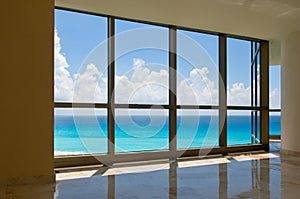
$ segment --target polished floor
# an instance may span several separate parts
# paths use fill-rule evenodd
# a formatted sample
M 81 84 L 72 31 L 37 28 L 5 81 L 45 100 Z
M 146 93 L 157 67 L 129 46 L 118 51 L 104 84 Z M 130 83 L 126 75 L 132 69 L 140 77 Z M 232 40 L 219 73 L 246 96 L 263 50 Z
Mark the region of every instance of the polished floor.
M 213 158 L 195 159 L 187 159 L 174 162 L 170 162 L 166 160 L 151 162 L 135 163 L 115 165 L 111 168 L 102 168 L 79 171 L 60 172 L 56 176 L 57 182 L 54 188 L 49 185 L 42 185 L 35 187 L 30 186 L 20 187 L 16 190 L 8 190 L 0 192 L 0 197 L 9 198 L 78 199 L 101 199 L 107 198 L 130 199 L 145 199 L 149 198 L 160 199 L 172 198 L 185 199 L 202 198 L 206 199 L 223 198 L 260 198 L 265 199 L 272 198 L 278 198 L 295 199 L 300 198 L 300 157 L 279 155 L 280 143 L 272 142 L 270 153 L 232 154 L 225 156 L 217 156 Z

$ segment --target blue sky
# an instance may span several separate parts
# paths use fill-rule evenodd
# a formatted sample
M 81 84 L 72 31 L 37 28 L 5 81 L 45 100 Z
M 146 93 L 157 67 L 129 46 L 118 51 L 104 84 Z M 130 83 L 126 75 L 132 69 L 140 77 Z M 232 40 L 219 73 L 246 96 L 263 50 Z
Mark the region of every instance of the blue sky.
M 61 66 L 54 66 L 60 71 L 69 78 L 68 83 L 59 79 L 55 88 L 58 92 L 61 87 L 65 89 L 77 80 L 81 78 L 82 82 L 93 81 L 92 77 L 100 78 L 104 86 L 106 82 L 106 72 L 97 69 L 97 63 L 89 63 L 87 57 L 95 56 L 92 51 L 107 38 L 107 18 L 78 13 L 74 13 L 67 11 L 55 10 L 55 28 L 60 47 L 57 52 L 65 64 Z M 163 87 L 169 83 L 161 79 L 165 75 L 164 70 L 168 71 L 168 54 L 166 51 L 154 49 L 141 49 L 143 50 L 132 51 L 117 59 L 116 66 L 116 79 L 122 81 L 127 87 L 120 87 L 120 91 L 130 86 L 133 85 L 132 97 L 134 102 L 143 103 L 141 99 L 145 98 L 159 103 L 163 103 L 167 100 L 167 96 L 161 96 L 165 91 Z M 178 34 L 183 34 L 193 40 L 206 52 L 200 59 L 198 68 L 193 67 L 190 63 L 178 56 L 178 71 L 187 81 L 177 83 L 187 87 L 199 93 L 195 97 L 195 102 L 199 98 L 203 99 L 207 97 L 200 93 L 204 89 L 205 85 L 213 92 L 218 88 L 217 70 L 218 62 L 218 36 L 191 32 L 182 30 L 178 30 Z M 228 39 L 228 85 L 232 93 L 228 93 L 232 96 L 231 102 L 235 100 L 237 96 L 244 96 L 245 99 L 241 99 L 238 105 L 247 105 L 248 89 L 250 82 L 250 42 L 233 39 Z M 168 29 L 164 27 L 159 27 L 143 24 L 119 20 L 116 20 L 116 34 L 131 30 L 137 29 L 154 28 L 159 29 L 161 39 L 159 45 L 163 48 L 168 49 Z M 272 91 L 274 96 L 280 94 L 280 66 L 273 66 L 270 72 L 270 96 Z M 138 47 L 140 42 L 142 48 L 142 44 L 141 40 L 147 40 L 154 43 L 158 38 L 148 30 L 148 34 L 138 37 L 128 37 L 129 42 L 133 43 Z M 217 103 L 213 98 L 218 98 L 212 94 L 203 104 L 212 104 Z M 140 85 L 148 85 L 144 88 L 138 87 L 134 87 L 133 81 L 139 81 Z M 203 80 L 195 79 L 193 74 L 200 74 L 207 79 Z M 90 65 L 89 70 L 79 71 L 80 66 Z M 101 92 L 105 92 L 105 88 L 95 85 L 95 90 Z M 132 79 L 134 74 L 138 76 L 144 76 L 143 80 Z M 159 93 L 147 96 L 141 95 L 151 91 Z M 178 48 L 188 48 L 181 43 L 179 38 L 178 43 Z M 116 49 L 123 48 L 116 41 Z M 204 86 L 199 84 L 197 81 L 203 81 Z M 124 93 L 125 102 L 129 97 Z M 54 97 L 59 100 L 58 94 Z M 105 97 L 99 101 L 105 101 Z M 62 63 L 59 60 L 55 63 Z M 61 85 L 57 84 L 62 81 Z M 183 91 L 187 90 L 182 87 Z
M 58 32 L 61 39 L 62 52 L 68 57 L 68 62 L 70 65 L 69 69 L 72 74 L 76 73 L 78 69 L 86 57 L 96 46 L 107 38 L 107 22 L 106 18 L 102 17 L 96 17 L 96 16 L 59 10 L 55 9 L 55 27 Z

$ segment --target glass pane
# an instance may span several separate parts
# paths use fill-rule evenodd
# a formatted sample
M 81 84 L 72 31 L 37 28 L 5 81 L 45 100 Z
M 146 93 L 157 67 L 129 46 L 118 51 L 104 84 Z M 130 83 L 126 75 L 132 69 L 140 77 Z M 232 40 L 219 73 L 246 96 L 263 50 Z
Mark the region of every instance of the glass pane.
M 218 65 L 218 36 L 194 32 L 182 30 L 178 30 L 177 33 L 177 96 L 178 104 L 193 105 L 218 105 L 218 80 L 219 76 Z
M 270 93 L 269 95 L 270 109 L 280 109 L 281 107 L 281 66 L 270 66 L 269 69 L 269 74 L 270 80 L 269 78 Z
M 116 20 L 116 42 L 115 40 L 116 47 L 115 80 L 116 84 L 115 91 L 115 97 L 116 103 L 129 104 L 167 104 L 168 102 L 169 75 L 168 56 L 168 30 L 167 28 L 140 23 L 124 21 L 125 20 Z
M 55 33 L 54 38 L 55 42 L 54 59 L 54 68 L 55 72 L 54 79 L 54 97 L 55 102 L 107 102 L 107 44 L 103 41 L 107 41 L 107 18 L 103 17 L 55 9 Z
M 251 42 L 243 40 L 231 38 L 227 38 L 227 54 L 228 52 L 227 59 L 227 95 L 228 105 L 236 105 L 251 106 Z
M 270 130 L 269 134 L 272 135 L 281 135 L 281 113 L 279 112 L 270 112 L 269 121 L 269 129 L 270 127 L 269 132 Z
M 168 149 L 169 131 L 169 115 L 168 110 L 159 109 L 116 109 L 115 114 L 115 142 L 116 152 L 144 151 L 149 150 L 155 150 Z
M 54 113 L 54 150 L 56 156 L 61 155 L 89 154 L 96 153 L 107 153 L 107 144 L 108 140 L 107 125 L 107 111 L 106 109 L 68 108 L 55 108 Z
M 210 146 L 210 147 L 218 145 L 219 137 L 219 125 L 218 110 L 184 110 L 177 110 L 177 148 L 197 148 Z
M 259 126 L 260 126 L 259 121 L 259 113 L 258 111 L 238 110 L 230 110 L 226 113 L 228 113 L 227 122 L 227 139 L 228 145 L 238 145 L 245 144 L 260 143 L 259 137 L 260 139 Z M 256 114 L 256 118 L 258 119 L 255 119 L 255 113 Z M 253 117 L 253 120 L 250 118 Z M 257 121 L 256 123 L 254 122 Z

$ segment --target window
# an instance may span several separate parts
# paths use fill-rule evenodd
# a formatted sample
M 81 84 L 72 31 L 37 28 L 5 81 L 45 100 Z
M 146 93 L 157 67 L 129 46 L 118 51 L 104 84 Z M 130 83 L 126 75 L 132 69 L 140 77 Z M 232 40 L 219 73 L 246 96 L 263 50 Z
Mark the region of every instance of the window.
M 183 30 L 178 30 L 177 39 L 177 102 L 181 105 L 218 105 L 218 83 L 219 73 L 218 66 L 219 62 L 218 57 L 219 56 L 218 49 L 218 36 Z
M 251 106 L 251 42 L 244 40 L 232 38 L 228 38 L 227 43 L 228 58 L 227 61 L 227 97 L 228 105 Z
M 107 40 L 107 20 L 105 17 L 101 17 L 80 13 L 61 10 L 56 9 L 55 12 L 55 63 L 54 94 L 55 102 L 82 102 L 103 103 L 107 102 L 107 47 L 104 42 Z
M 219 124 L 218 111 L 216 110 L 182 109 L 177 110 L 177 147 L 182 149 L 193 148 L 208 147 L 219 146 Z
M 227 117 L 228 145 L 240 145 L 260 143 L 260 110 L 255 107 L 260 107 L 260 97 L 259 93 L 260 89 L 260 49 L 259 42 L 252 41 L 233 38 L 228 38 L 227 41 L 227 101 L 228 108 Z
M 116 20 L 115 25 L 116 31 L 115 60 L 116 58 L 115 71 L 115 79 L 116 83 L 115 92 L 115 99 L 116 103 L 125 104 L 168 104 L 169 77 L 168 68 L 168 28 L 121 20 Z
M 281 134 L 281 84 L 281 68 L 280 64 L 275 66 L 270 66 L 269 69 L 269 85 L 270 89 L 269 102 L 270 111 L 269 122 L 270 130 L 269 130 L 271 138 L 275 136 L 277 136 Z
M 169 119 L 168 115 L 168 111 L 163 109 L 116 109 L 115 116 L 115 133 L 116 131 L 115 140 L 116 152 L 145 151 L 150 150 L 164 150 L 169 148 L 169 125 L 168 123 Z
M 233 110 L 229 110 L 228 113 L 227 125 L 228 129 L 228 145 L 243 145 L 247 144 L 260 143 L 259 128 L 259 112 L 257 111 L 253 111 Z M 257 115 L 257 119 L 253 121 L 253 115 Z
M 107 153 L 108 134 L 107 133 L 107 111 L 104 109 L 82 108 L 83 109 L 73 108 L 55 108 L 54 114 L 55 114 L 54 120 L 55 122 L 54 127 L 55 135 L 55 139 L 54 148 L 56 156 L 65 155 L 85 154 L 94 153 Z
M 281 135 L 281 115 L 280 111 L 278 112 L 270 112 L 270 117 L 269 121 L 270 129 L 269 131 L 272 138 L 272 135 Z
M 55 139 L 55 156 L 68 155 L 98 153 L 107 153 L 108 134 L 107 133 L 107 109 L 94 109 L 95 107 L 76 108 L 72 103 L 107 103 L 107 50 L 103 43 L 107 38 L 107 18 L 80 13 L 61 10 L 56 9 L 55 12 L 55 64 L 54 68 L 55 72 L 54 83 L 54 99 L 56 106 L 54 113 L 55 121 L 54 133 Z M 64 104 L 65 103 L 66 107 L 59 108 L 56 104 Z
M 55 97 L 55 155 L 93 154 L 97 157 L 107 157 L 116 156 L 118 160 L 145 158 L 145 153 L 152 153 L 151 157 L 158 155 L 165 158 L 170 155 L 178 157 L 182 155 L 198 155 L 201 148 L 210 148 L 207 153 L 217 153 L 238 150 L 245 150 L 254 144 L 257 149 L 265 149 L 269 142 L 265 139 L 267 131 L 260 121 L 268 118 L 265 114 L 267 110 L 261 104 L 268 101 L 260 92 L 261 88 L 265 89 L 263 72 L 266 68 L 265 63 L 260 57 L 266 56 L 268 42 L 248 39 L 239 39 L 223 34 L 194 31 L 176 27 L 144 23 L 112 17 L 87 14 L 56 9 L 55 14 L 55 83 L 54 87 Z M 245 148 L 234 147 L 241 144 Z

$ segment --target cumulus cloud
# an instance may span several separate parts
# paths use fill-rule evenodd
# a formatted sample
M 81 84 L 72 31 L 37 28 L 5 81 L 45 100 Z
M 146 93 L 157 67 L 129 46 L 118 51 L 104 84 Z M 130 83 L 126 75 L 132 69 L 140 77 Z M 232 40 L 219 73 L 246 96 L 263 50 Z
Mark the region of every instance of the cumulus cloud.
M 54 79 L 55 83 L 54 88 L 55 96 L 55 100 L 60 101 L 69 101 L 72 99 L 73 93 L 73 80 L 71 76 L 69 70 L 68 72 L 69 65 L 65 56 L 65 55 L 62 54 L 61 49 L 60 38 L 58 35 L 57 31 L 55 29 L 54 42 L 55 40 L 54 51 L 54 70 L 55 74 Z
M 102 102 L 106 101 L 107 85 L 106 87 L 107 82 L 107 78 L 103 78 L 103 73 L 99 71 L 97 67 L 93 64 L 88 64 L 84 69 L 82 73 L 76 74 L 74 75 L 75 79 L 74 84 L 74 88 L 73 101 L 78 102 Z
M 216 84 L 216 80 L 212 80 L 209 76 L 209 70 L 206 66 L 202 68 L 196 68 L 190 71 L 189 76 L 178 83 L 177 92 L 178 92 L 177 97 L 179 104 L 199 104 L 203 105 L 218 104 L 218 88 Z M 245 86 L 245 83 L 237 82 L 227 86 L 228 105 L 238 105 L 242 106 L 244 105 L 249 106 L 251 103 L 251 86 Z M 277 88 L 271 90 L 269 95 L 270 103 L 270 107 L 275 108 L 280 107 L 280 94 Z M 258 94 L 258 100 L 260 97 L 258 92 Z M 256 91 L 253 91 L 254 96 Z M 258 77 L 259 80 L 259 74 Z
M 229 105 L 250 105 L 251 103 L 251 88 L 250 86 L 246 87 L 243 83 L 234 83 L 229 87 L 227 88 L 228 102 Z M 279 88 L 275 88 L 269 92 L 269 100 L 270 108 L 280 108 L 281 101 L 280 98 L 280 93 L 278 89 Z M 257 96 L 258 94 L 258 99 L 260 99 L 260 95 L 258 91 Z M 253 92 L 254 96 L 255 94 L 255 89 Z M 258 85 L 258 90 L 260 89 Z
M 169 74 L 167 69 L 162 69 L 158 71 L 150 64 L 147 65 L 143 59 L 134 58 L 132 63 L 133 67 L 128 73 L 120 76 L 116 76 L 116 87 L 115 94 L 117 103 L 148 103 L 153 104 L 168 103 L 168 93 L 169 83 L 168 79 Z M 218 89 L 214 81 L 209 78 L 209 71 L 207 67 L 197 68 L 190 71 L 189 76 L 178 82 L 177 91 L 178 104 L 217 104 L 218 100 Z
M 233 105 L 250 105 L 251 103 L 251 87 L 244 87 L 246 86 L 242 83 L 235 83 L 228 87 L 227 90 L 228 100 L 228 104 Z
M 156 66 L 150 64 L 146 65 L 144 60 L 137 58 L 133 58 L 133 66 L 132 70 L 125 74 L 120 76 L 116 76 L 116 82 L 115 95 L 117 103 L 155 103 L 159 104 L 160 103 L 164 104 L 168 102 L 168 73 L 167 69 L 155 70 Z
M 69 65 L 66 57 L 63 53 L 61 48 L 60 39 L 55 29 L 55 46 L 54 50 L 55 76 L 55 83 L 54 87 L 55 97 L 55 101 L 92 102 L 106 102 L 107 98 L 107 77 L 104 77 L 102 72 L 98 69 L 96 65 L 92 63 L 88 64 L 78 73 L 72 76 L 69 70 Z M 148 64 L 143 60 L 135 57 L 132 61 L 132 70 L 127 73 L 120 76 L 115 76 L 116 81 L 115 98 L 117 103 L 138 103 L 163 104 L 168 103 L 169 73 L 167 68 L 157 67 L 153 64 Z M 201 68 L 195 68 L 190 71 L 188 77 L 179 78 L 177 89 L 177 99 L 179 104 L 198 104 L 205 105 L 218 104 L 218 85 L 217 81 L 218 75 L 212 74 L 206 66 Z M 235 105 L 249 105 L 251 97 L 251 90 L 250 86 L 245 86 L 242 82 L 237 82 L 231 85 L 228 85 L 227 89 L 228 93 L 228 104 Z M 280 107 L 280 94 L 277 88 L 269 93 L 271 107 Z
M 145 65 L 145 61 L 141 59 L 137 58 L 133 58 L 133 66 L 136 67 L 140 67 L 144 65 Z
M 206 67 L 202 67 L 204 68 L 194 68 L 194 69 L 190 71 L 189 76 L 188 78 L 181 80 L 178 84 L 177 91 L 177 95 L 178 103 L 181 104 L 200 104 L 204 105 L 213 104 L 217 104 L 218 102 L 218 89 L 215 83 L 216 82 L 212 80 L 208 77 L 209 71 L 210 70 Z
M 95 65 L 91 63 L 86 65 L 79 73 L 72 76 L 69 71 L 69 65 L 66 57 L 61 51 L 60 37 L 55 29 L 55 36 L 54 34 L 55 44 L 54 54 L 55 60 L 54 59 L 55 77 L 55 83 L 54 87 L 55 97 L 55 101 L 59 101 L 86 102 L 103 102 L 106 100 L 107 86 L 107 78 L 104 78 L 102 73 Z

